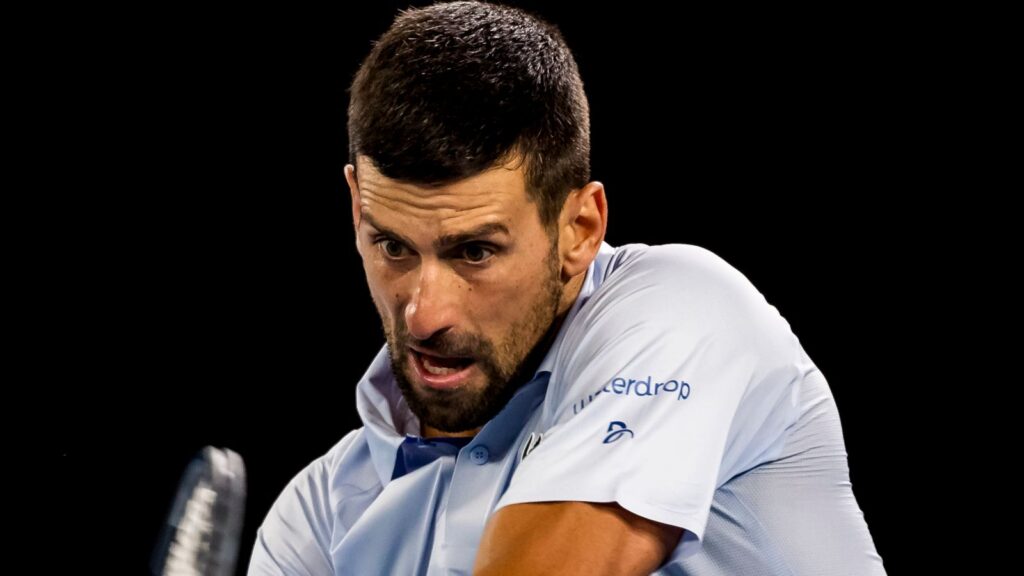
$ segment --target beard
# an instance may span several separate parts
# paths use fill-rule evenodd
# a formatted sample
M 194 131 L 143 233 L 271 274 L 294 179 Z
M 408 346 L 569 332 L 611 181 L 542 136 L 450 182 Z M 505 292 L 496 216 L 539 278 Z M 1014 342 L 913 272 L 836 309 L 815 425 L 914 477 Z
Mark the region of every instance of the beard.
M 557 249 L 557 242 L 553 242 L 547 260 L 546 278 L 542 279 L 538 296 L 524 315 L 513 324 L 500 342 L 493 342 L 475 334 L 456 334 L 442 332 L 416 344 L 442 355 L 472 359 L 485 378 L 485 385 L 479 389 L 468 386 L 447 390 L 415 389 L 409 376 L 415 369 L 409 365 L 409 350 L 410 338 L 401 320 L 396 320 L 397 328 L 394 332 L 385 323 L 384 330 L 388 345 L 392 371 L 409 408 L 419 419 L 420 423 L 451 434 L 480 428 L 498 414 L 541 362 L 554 335 L 555 323 L 564 288 L 560 280 L 560 267 Z

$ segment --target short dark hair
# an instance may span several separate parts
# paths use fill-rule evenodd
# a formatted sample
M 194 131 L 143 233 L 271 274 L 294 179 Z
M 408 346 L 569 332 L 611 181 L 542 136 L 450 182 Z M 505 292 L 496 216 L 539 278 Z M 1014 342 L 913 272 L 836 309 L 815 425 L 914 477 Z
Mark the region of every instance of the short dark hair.
M 589 109 L 577 65 L 560 32 L 554 26 L 519 9 L 480 2 L 459 1 L 402 11 L 374 46 L 356 74 L 351 87 L 348 122 L 350 160 L 354 165 L 357 156 L 367 156 L 385 177 L 428 185 L 446 184 L 513 161 L 525 162 L 527 195 L 538 204 L 540 218 L 549 234 L 555 231 L 558 216 L 570 190 L 584 186 L 590 179 Z

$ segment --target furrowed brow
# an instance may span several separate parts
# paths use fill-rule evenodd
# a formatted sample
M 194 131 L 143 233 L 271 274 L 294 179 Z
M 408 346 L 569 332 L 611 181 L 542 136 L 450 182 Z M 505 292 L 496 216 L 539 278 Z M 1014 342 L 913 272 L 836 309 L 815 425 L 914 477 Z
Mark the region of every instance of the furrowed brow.
M 407 246 L 412 246 L 413 244 L 409 239 L 379 224 L 367 213 L 361 213 L 361 219 L 364 220 L 381 233 L 392 237 L 400 241 Z
M 458 245 L 477 240 L 481 240 L 497 234 L 503 234 L 507 236 L 511 236 L 507 227 L 501 223 L 487 223 L 467 231 L 444 235 L 434 242 L 435 249 L 440 251 Z M 381 233 L 391 236 L 409 246 L 414 245 L 408 238 L 381 225 L 372 218 L 368 213 L 363 213 L 362 218 Z
M 463 232 L 445 235 L 435 241 L 434 245 L 436 250 L 441 250 L 476 240 L 480 240 L 498 234 L 503 234 L 506 236 L 511 236 L 506 225 L 499 223 L 487 223 L 470 230 Z

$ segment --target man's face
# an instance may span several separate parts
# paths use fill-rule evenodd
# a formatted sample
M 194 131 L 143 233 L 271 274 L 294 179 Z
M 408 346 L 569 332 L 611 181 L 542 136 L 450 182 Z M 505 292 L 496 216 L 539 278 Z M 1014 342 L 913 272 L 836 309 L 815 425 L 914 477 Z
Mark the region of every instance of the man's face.
M 449 433 L 475 431 L 496 415 L 536 367 L 545 352 L 563 294 L 557 241 L 553 242 L 541 224 L 537 206 L 527 198 L 523 168 L 497 168 L 443 187 L 428 188 L 386 178 L 361 157 L 357 165 L 358 192 L 353 191 L 353 215 L 357 225 L 357 241 L 371 295 L 380 315 L 390 351 L 393 373 L 410 408 L 426 428 Z

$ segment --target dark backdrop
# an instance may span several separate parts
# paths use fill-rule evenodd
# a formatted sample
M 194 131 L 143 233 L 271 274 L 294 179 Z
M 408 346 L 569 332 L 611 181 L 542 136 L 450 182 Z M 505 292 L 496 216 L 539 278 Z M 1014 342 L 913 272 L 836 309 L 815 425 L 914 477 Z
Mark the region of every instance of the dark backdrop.
M 44 339 L 55 353 L 38 358 L 39 376 L 56 384 L 38 392 L 55 424 L 46 427 L 52 498 L 75 544 L 63 559 L 76 567 L 97 557 L 128 573 L 142 573 L 180 474 L 192 455 L 205 444 L 230 447 L 244 456 L 249 476 L 249 505 L 239 571 L 245 568 L 257 525 L 288 478 L 358 425 L 353 388 L 384 340 L 354 247 L 344 178 L 346 86 L 373 39 L 387 27 L 399 3 L 374 1 L 373 5 L 324 14 L 271 8 L 208 11 L 167 7 L 165 11 L 90 13 L 87 27 L 75 26 L 76 14 L 64 14 L 69 31 L 40 102 L 57 118 L 43 135 L 55 149 L 52 201 L 35 241 L 49 256 L 37 265 L 51 280 L 37 286 L 47 304 L 29 337 Z M 559 25 L 578 60 L 592 107 L 593 177 L 605 183 L 610 207 L 609 244 L 686 242 L 710 248 L 742 271 L 782 313 L 831 384 L 843 419 L 854 490 L 888 568 L 899 567 L 904 547 L 895 540 L 906 524 L 886 477 L 901 473 L 898 414 L 910 397 L 897 391 L 912 375 L 899 359 L 912 326 L 899 312 L 912 295 L 904 280 L 914 275 L 915 240 L 898 237 L 908 208 L 897 209 L 890 195 L 906 129 L 899 110 L 911 104 L 887 26 L 854 14 L 686 13 L 634 3 L 606 8 L 533 7 Z M 90 546 L 104 529 L 116 534 L 115 546 Z

